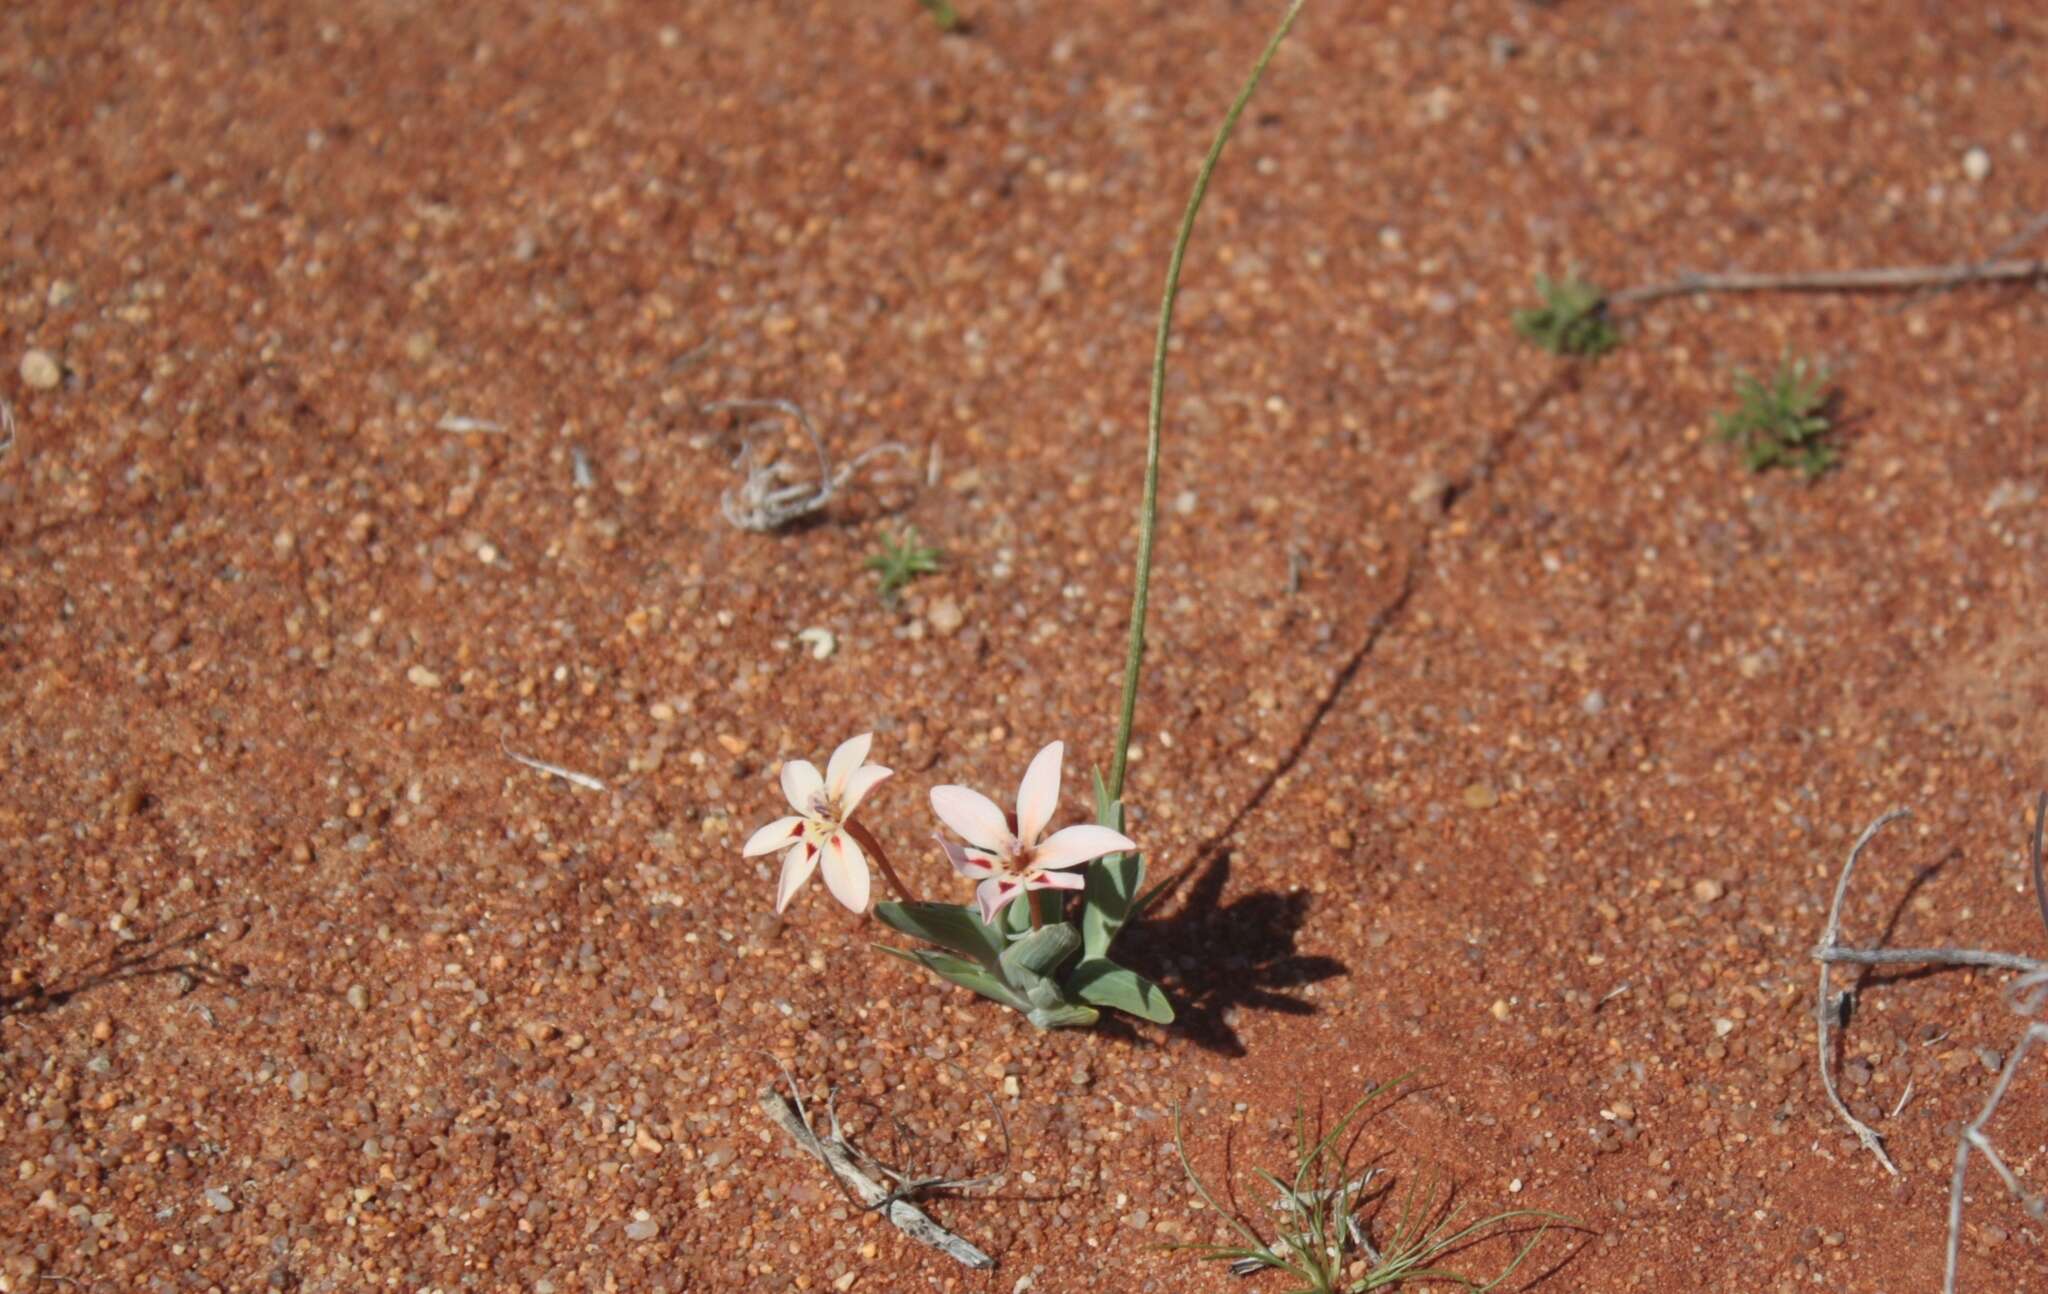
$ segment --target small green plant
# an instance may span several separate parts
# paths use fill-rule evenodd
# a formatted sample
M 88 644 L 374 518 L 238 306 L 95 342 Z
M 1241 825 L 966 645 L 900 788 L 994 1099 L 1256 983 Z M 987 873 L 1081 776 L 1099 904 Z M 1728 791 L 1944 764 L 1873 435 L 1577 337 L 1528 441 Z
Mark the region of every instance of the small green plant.
M 960 30 L 963 25 L 962 19 L 949 0 L 918 0 L 922 7 L 931 14 L 934 21 L 942 32 L 950 33 Z
M 1620 335 L 1606 313 L 1606 297 L 1598 288 L 1573 276 L 1558 281 L 1539 275 L 1535 284 L 1543 303 L 1540 307 L 1516 311 L 1512 323 L 1518 334 L 1550 353 L 1591 358 L 1606 353 L 1619 345 Z
M 1363 1111 L 1406 1081 L 1398 1079 L 1371 1088 L 1321 1136 L 1311 1139 L 1306 1113 L 1297 1105 L 1295 1117 L 1295 1167 L 1288 1181 L 1262 1169 L 1255 1170 L 1264 1183 L 1279 1193 L 1272 1206 L 1282 1219 L 1270 1241 L 1245 1219 L 1220 1205 L 1188 1160 L 1179 1109 L 1175 1111 L 1176 1146 L 1183 1168 L 1203 1201 L 1236 1230 L 1243 1244 L 1171 1246 L 1196 1250 L 1205 1260 L 1230 1262 L 1233 1273 L 1244 1277 L 1267 1267 L 1288 1273 L 1300 1284 L 1289 1294 L 1360 1294 L 1412 1281 L 1436 1281 L 1479 1292 L 1496 1288 L 1520 1266 L 1552 1224 L 1573 1225 L 1569 1219 L 1546 1211 L 1526 1209 L 1502 1212 L 1459 1226 L 1461 1209 L 1440 1193 L 1436 1180 L 1405 1194 L 1397 1211 L 1392 1208 L 1390 1188 L 1373 1189 L 1376 1167 L 1354 1176 L 1351 1161 L 1359 1140 L 1355 1124 Z M 1435 1264 L 1457 1251 L 1508 1229 L 1521 1231 L 1533 1220 L 1537 1229 L 1504 1268 L 1489 1280 L 1476 1280 Z M 1368 1228 L 1396 1211 L 1382 1248 L 1373 1245 Z M 1360 1211 L 1375 1204 L 1370 1218 Z
M 1827 370 L 1787 356 L 1768 385 L 1746 372 L 1736 376 L 1737 409 L 1715 415 L 1720 440 L 1738 445 L 1751 472 L 1760 472 L 1779 465 L 1797 467 L 1810 481 L 1836 465 L 1839 455 L 1828 441 L 1833 430 Z
M 807 759 L 784 760 L 778 777 L 791 812 L 760 827 L 742 844 L 741 857 L 782 856 L 775 911 L 782 914 L 815 873 L 835 899 L 855 915 L 869 912 L 871 861 L 898 898 L 873 905 L 875 919 L 930 946 L 877 948 L 1016 1011 L 1039 1029 L 1092 1026 L 1106 1007 L 1161 1025 L 1174 1021 L 1173 1006 L 1157 983 L 1111 958 L 1113 940 L 1162 891 L 1144 888 L 1146 861 L 1138 843 L 1125 833 L 1124 791 L 1142 666 L 1157 515 L 1169 343 L 1183 262 L 1199 210 L 1226 143 L 1307 0 L 1291 0 L 1224 118 L 1199 168 L 1170 253 L 1155 339 L 1124 680 L 1109 775 L 1094 774 L 1095 821 L 1052 829 L 1060 809 L 1065 743 L 1055 740 L 1040 747 L 1020 781 L 1013 814 L 964 784 L 939 784 L 928 791 L 932 810 L 948 831 L 938 841 L 956 876 L 975 882 L 973 904 L 924 902 L 902 881 L 879 839 L 853 816 L 870 791 L 893 774 L 868 760 L 874 734 L 860 733 L 837 746 L 822 773 Z M 877 559 L 886 589 L 916 573 L 914 539 L 886 546 Z
M 878 574 L 880 595 L 885 603 L 893 603 L 902 589 L 919 576 L 936 572 L 940 569 L 940 551 L 923 543 L 913 526 L 905 529 L 899 536 L 883 536 L 879 550 L 865 560 L 864 567 Z

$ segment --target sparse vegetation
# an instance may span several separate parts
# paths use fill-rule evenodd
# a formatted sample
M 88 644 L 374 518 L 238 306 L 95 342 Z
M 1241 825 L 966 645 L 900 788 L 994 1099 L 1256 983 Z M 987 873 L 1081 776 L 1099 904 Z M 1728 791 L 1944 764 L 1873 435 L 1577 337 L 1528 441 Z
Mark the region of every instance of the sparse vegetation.
M 960 30 L 963 25 L 961 17 L 949 0 L 919 0 L 920 4 L 931 16 L 942 32 L 951 33 Z
M 920 576 L 937 572 L 940 568 L 941 554 L 939 550 L 924 543 L 913 526 L 894 536 L 884 535 L 877 551 L 866 559 L 864 566 L 878 576 L 880 596 L 885 603 L 893 603 L 903 589 Z
M 1535 282 L 1542 306 L 1515 312 L 1513 324 L 1518 334 L 1552 354 L 1585 357 L 1599 356 L 1615 348 L 1620 342 L 1619 332 L 1606 314 L 1606 299 L 1599 289 L 1575 276 L 1556 281 L 1540 275 Z
M 1737 374 L 1736 385 L 1738 404 L 1735 410 L 1715 415 L 1720 440 L 1738 445 L 1751 472 L 1761 472 L 1780 465 L 1795 467 L 1810 480 L 1824 474 L 1840 457 L 1828 440 L 1833 430 L 1826 370 L 1788 357 L 1767 385 L 1748 373 Z
M 1403 1193 L 1397 1207 L 1392 1187 L 1373 1188 L 1376 1167 L 1353 1173 L 1353 1158 L 1359 1142 L 1358 1116 L 1405 1081 L 1400 1079 L 1371 1088 L 1322 1135 L 1312 1140 L 1305 1111 L 1296 1106 L 1294 1168 L 1289 1180 L 1256 1168 L 1260 1180 L 1279 1194 L 1272 1207 L 1282 1219 L 1270 1241 L 1240 1215 L 1219 1203 L 1188 1159 L 1179 1110 L 1175 1111 L 1176 1146 L 1184 1170 L 1201 1198 L 1240 1235 L 1242 1244 L 1175 1246 L 1195 1250 L 1206 1260 L 1230 1262 L 1234 1274 L 1249 1275 L 1268 1268 L 1289 1273 L 1298 1283 L 1290 1294 L 1362 1294 L 1412 1281 L 1434 1281 L 1477 1291 L 1494 1289 L 1520 1266 L 1552 1224 L 1571 1224 L 1569 1219 L 1543 1210 L 1510 1210 L 1459 1225 L 1462 1210 L 1433 1178 L 1421 1188 Z M 1536 1231 L 1491 1279 L 1478 1280 L 1437 1265 L 1456 1251 L 1532 1223 Z M 1375 1246 L 1369 1233 L 1377 1221 L 1389 1228 L 1383 1247 Z

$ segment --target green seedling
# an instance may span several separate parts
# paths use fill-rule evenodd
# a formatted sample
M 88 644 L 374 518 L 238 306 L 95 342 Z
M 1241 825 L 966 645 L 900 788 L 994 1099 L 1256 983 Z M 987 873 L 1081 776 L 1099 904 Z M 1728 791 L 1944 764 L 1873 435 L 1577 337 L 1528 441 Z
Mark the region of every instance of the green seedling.
M 1441 1191 L 1437 1179 L 1402 1194 L 1397 1205 L 1390 1187 L 1374 1188 L 1377 1167 L 1353 1172 L 1359 1115 L 1405 1080 L 1398 1079 L 1372 1088 L 1319 1137 L 1312 1136 L 1303 1108 L 1296 1108 L 1294 1168 L 1287 1178 L 1259 1169 L 1262 1188 L 1278 1192 L 1270 1207 L 1279 1219 L 1270 1240 L 1253 1223 L 1219 1203 L 1188 1159 L 1179 1109 L 1175 1110 L 1175 1139 L 1182 1166 L 1202 1200 L 1238 1234 L 1241 1244 L 1169 1246 L 1191 1250 L 1207 1261 L 1225 1261 L 1240 1278 L 1269 1268 L 1289 1274 L 1297 1283 L 1288 1294 L 1359 1294 L 1412 1282 L 1438 1282 L 1477 1292 L 1495 1289 L 1521 1265 L 1553 1224 L 1574 1225 L 1570 1219 L 1543 1210 L 1509 1210 L 1460 1225 L 1463 1210 Z M 1458 1251 L 1491 1238 L 1528 1231 L 1535 1229 L 1503 1269 L 1484 1281 L 1439 1265 Z M 1385 1236 L 1376 1247 L 1370 1233 L 1376 1225 L 1384 1228 Z
M 946 0 L 919 0 L 920 4 L 932 17 L 935 23 L 942 32 L 950 33 L 960 30 L 963 25 L 962 19 L 953 5 Z
M 1598 288 L 1573 276 L 1557 281 L 1539 275 L 1535 283 L 1543 303 L 1540 307 L 1516 311 L 1512 323 L 1518 334 L 1552 354 L 1593 358 L 1614 349 L 1620 342 L 1620 334 L 1606 314 L 1606 297 Z
M 902 589 L 920 576 L 937 572 L 940 568 L 940 551 L 923 543 L 914 527 L 907 528 L 898 536 L 883 536 L 879 550 L 866 559 L 863 566 L 878 575 L 880 596 L 885 603 L 893 603 Z
M 1780 465 L 1795 467 L 1811 481 L 1836 465 L 1839 455 L 1829 442 L 1833 427 L 1826 370 L 1789 357 L 1783 360 L 1768 385 L 1744 371 L 1736 379 L 1737 408 L 1717 415 L 1718 439 L 1738 445 L 1750 470 L 1758 473 Z

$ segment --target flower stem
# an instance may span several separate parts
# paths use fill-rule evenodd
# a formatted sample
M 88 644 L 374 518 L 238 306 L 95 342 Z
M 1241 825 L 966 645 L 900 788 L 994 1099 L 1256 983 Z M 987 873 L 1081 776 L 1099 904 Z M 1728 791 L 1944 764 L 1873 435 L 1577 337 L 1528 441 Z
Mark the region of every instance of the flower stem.
M 1295 22 L 1307 0 L 1293 0 L 1256 63 L 1246 84 L 1233 101 L 1199 170 L 1171 252 L 1156 336 L 1147 424 L 1147 450 L 1131 610 L 1128 649 L 1118 730 L 1107 788 L 1111 799 L 1122 798 L 1145 641 L 1144 635 L 1155 534 L 1168 345 L 1184 255 L 1208 187 L 1223 150 L 1266 69 Z
M 917 902 L 898 875 L 878 839 L 866 828 L 856 822 L 848 820 L 841 823 L 842 827 L 868 855 L 874 859 L 888 882 L 901 900 L 905 902 Z

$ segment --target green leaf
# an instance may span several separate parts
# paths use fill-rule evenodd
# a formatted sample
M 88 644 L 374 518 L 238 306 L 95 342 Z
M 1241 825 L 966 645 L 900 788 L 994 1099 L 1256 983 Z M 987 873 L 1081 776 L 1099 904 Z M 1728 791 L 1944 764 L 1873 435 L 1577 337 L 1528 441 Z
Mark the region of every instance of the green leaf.
M 893 929 L 953 951 L 993 969 L 1002 951 L 1003 942 L 997 931 L 983 922 L 972 907 L 924 902 L 903 903 L 887 901 L 875 904 L 874 914 Z
M 1020 1012 L 1031 1013 L 1033 1005 L 1022 995 L 989 971 L 967 960 L 944 953 L 924 949 L 906 950 L 883 944 L 874 944 L 880 951 L 918 965 L 951 982 Z
M 1004 907 L 998 918 L 999 927 L 1005 937 L 1005 944 L 1019 939 L 1031 929 L 1031 917 L 1034 900 L 1033 893 L 1028 890 Z
M 1136 896 L 1144 884 L 1145 868 L 1142 852 L 1133 851 L 1126 854 L 1108 855 L 1089 864 L 1085 876 L 1084 903 L 1081 921 L 1085 957 L 1090 958 L 1106 957 L 1115 938 L 1136 910 Z
M 1135 897 L 1143 884 L 1145 869 L 1141 852 L 1109 855 L 1090 863 L 1085 872 L 1084 904 L 1081 920 L 1084 955 L 1087 959 L 1105 958 L 1117 933 L 1135 912 Z M 1093 776 L 1098 824 L 1122 832 L 1125 812 L 1121 801 L 1111 799 L 1098 769 Z
M 1086 1027 L 1094 1024 L 1099 1018 L 1099 1012 L 1092 1007 L 1070 1005 L 1054 1008 L 1038 1008 L 1027 1012 L 1027 1019 L 1035 1026 L 1042 1029 L 1066 1027 Z
M 1010 945 L 1000 956 L 1000 968 L 1004 976 L 1013 983 L 1023 982 L 1025 976 L 1048 976 L 1081 945 L 1081 937 L 1071 924 L 1062 922 L 1033 931 Z
M 1104 959 L 1083 959 L 1066 981 L 1068 992 L 1086 1002 L 1101 1006 L 1108 1006 L 1156 1023 L 1171 1023 L 1175 1017 L 1170 1001 L 1156 984 L 1140 974 Z
M 1019 981 L 1013 981 L 1012 987 L 1020 988 L 1034 1009 L 1051 1010 L 1073 1005 L 1056 980 L 1044 976 L 1032 975 L 1027 972 Z

